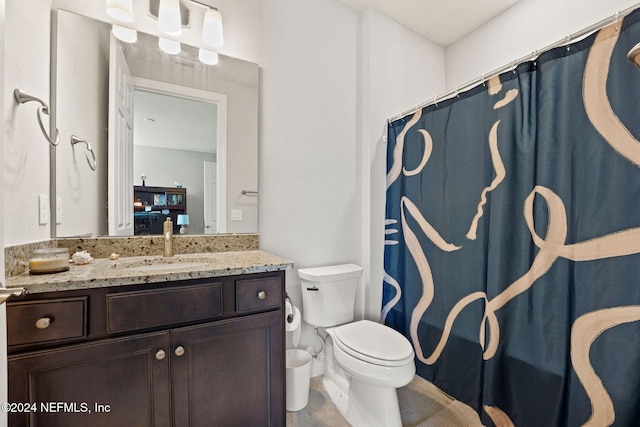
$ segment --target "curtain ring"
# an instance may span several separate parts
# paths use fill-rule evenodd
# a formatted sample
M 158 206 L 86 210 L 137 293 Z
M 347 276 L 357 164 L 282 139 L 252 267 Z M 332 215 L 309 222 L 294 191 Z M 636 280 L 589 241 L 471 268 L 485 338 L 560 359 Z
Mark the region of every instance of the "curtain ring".
M 486 74 L 482 74 L 482 83 L 483 87 L 486 87 Z
M 570 51 L 571 36 L 570 34 L 566 36 L 566 50 L 569 51 Z

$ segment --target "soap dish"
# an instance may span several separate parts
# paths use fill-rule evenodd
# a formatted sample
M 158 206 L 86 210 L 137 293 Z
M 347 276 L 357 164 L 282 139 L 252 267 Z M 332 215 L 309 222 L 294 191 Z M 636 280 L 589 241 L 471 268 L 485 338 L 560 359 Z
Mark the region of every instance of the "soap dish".
M 30 259 L 29 260 L 29 271 L 33 274 L 44 274 L 61 272 L 69 270 L 69 252 L 67 248 L 47 248 L 34 250 Z

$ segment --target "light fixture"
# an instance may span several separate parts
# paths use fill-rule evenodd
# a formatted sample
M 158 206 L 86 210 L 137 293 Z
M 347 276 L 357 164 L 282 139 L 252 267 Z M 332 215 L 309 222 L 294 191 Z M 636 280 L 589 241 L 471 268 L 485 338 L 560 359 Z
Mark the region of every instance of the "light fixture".
M 202 39 L 205 44 L 211 47 L 217 48 L 223 46 L 223 35 L 222 18 L 220 12 L 214 8 L 205 10 L 203 26 Z
M 219 60 L 219 57 L 217 52 L 211 51 L 200 47 L 198 57 L 201 62 L 208 65 L 214 65 L 218 64 Z
M 121 22 L 128 23 L 133 21 L 133 0 L 106 0 L 106 10 L 107 14 L 116 20 Z
M 180 43 L 177 41 L 169 39 L 163 37 L 159 37 L 159 41 L 158 44 L 161 50 L 169 54 L 174 55 L 180 53 L 181 49 Z
M 124 42 L 129 43 L 135 43 L 137 40 L 137 31 L 128 27 L 124 27 L 114 24 L 112 26 L 112 32 L 116 38 Z
M 158 15 L 158 26 L 161 32 L 170 35 L 178 35 L 182 32 L 180 5 L 179 0 L 160 0 Z
M 216 9 L 204 3 L 200 0 L 149 0 L 149 16 L 157 18 L 159 33 L 159 47 L 165 52 L 172 55 L 180 53 L 181 47 L 179 42 L 183 27 L 187 29 L 186 33 L 193 33 L 197 25 L 192 26 L 190 20 L 199 14 L 192 11 L 193 7 L 198 7 L 204 9 L 202 13 L 203 18 L 201 39 L 202 45 L 199 50 L 198 57 L 201 62 L 208 65 L 218 64 L 219 60 L 217 49 L 223 45 L 223 30 L 221 13 Z M 171 36 L 170 40 L 162 35 Z
M 181 227 L 179 231 L 180 234 L 187 234 L 187 227 L 185 226 L 189 225 L 189 215 L 185 214 L 179 214 L 177 217 L 177 225 L 180 225 Z

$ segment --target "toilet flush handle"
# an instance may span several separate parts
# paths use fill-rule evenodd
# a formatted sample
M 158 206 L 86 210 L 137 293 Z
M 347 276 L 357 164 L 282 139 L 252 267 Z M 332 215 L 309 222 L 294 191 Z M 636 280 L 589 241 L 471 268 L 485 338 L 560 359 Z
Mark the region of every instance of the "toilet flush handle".
M 307 287 L 306 289 L 309 291 L 319 291 L 319 288 L 315 287 Z

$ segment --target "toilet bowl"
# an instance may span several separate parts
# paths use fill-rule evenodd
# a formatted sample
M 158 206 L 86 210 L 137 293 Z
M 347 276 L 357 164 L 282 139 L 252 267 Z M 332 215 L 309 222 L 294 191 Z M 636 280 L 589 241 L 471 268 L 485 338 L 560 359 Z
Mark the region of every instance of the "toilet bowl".
M 402 427 L 396 389 L 407 385 L 415 376 L 414 351 L 409 341 L 398 332 L 384 325 L 367 320 L 354 321 L 355 293 L 362 268 L 353 264 L 340 265 L 299 270 L 303 295 L 303 316 L 305 321 L 313 326 L 326 328 L 323 384 L 332 400 L 347 421 L 354 427 Z
M 401 427 L 401 421 L 396 388 L 407 385 L 413 378 L 415 374 L 414 352 L 408 340 L 397 332 L 386 326 L 366 320 L 362 320 L 326 330 L 331 340 L 332 360 L 340 367 L 326 370 L 323 381 L 331 397 L 332 392 L 341 403 L 337 405 L 348 422 L 354 427 L 367 426 Z

